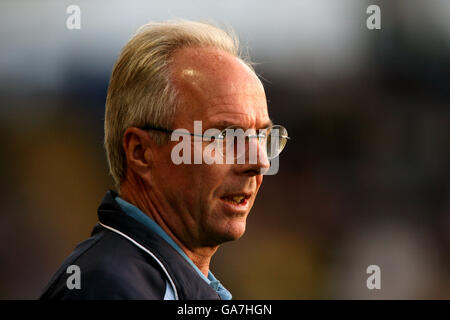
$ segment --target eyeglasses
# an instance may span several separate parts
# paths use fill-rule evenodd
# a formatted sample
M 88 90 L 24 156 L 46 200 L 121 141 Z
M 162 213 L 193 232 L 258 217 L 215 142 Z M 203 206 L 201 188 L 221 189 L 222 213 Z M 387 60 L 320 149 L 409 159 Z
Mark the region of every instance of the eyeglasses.
M 164 132 L 169 134 L 182 135 L 189 135 L 195 137 L 200 137 L 204 141 L 208 142 L 215 141 L 220 144 L 219 150 L 223 156 L 230 157 L 237 160 L 246 154 L 252 155 L 253 145 L 249 143 L 251 139 L 257 139 L 260 146 L 265 146 L 266 154 L 269 160 L 277 157 L 283 150 L 290 138 L 288 135 L 287 129 L 281 125 L 274 125 L 268 128 L 263 129 L 259 129 L 257 134 L 256 129 L 251 129 L 245 130 L 238 126 L 231 126 L 226 128 L 221 131 L 217 129 L 209 129 L 204 132 L 214 132 L 210 135 L 206 134 L 197 134 L 178 130 L 172 130 L 160 127 L 150 125 L 138 127 L 143 130 L 150 130 Z

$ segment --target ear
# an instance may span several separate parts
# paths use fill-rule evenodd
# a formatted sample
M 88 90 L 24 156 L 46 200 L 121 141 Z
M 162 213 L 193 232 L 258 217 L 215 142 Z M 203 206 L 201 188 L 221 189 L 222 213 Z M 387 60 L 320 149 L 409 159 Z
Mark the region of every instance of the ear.
M 126 157 L 126 161 L 127 167 L 141 177 L 148 174 L 153 165 L 153 161 L 151 144 L 151 140 L 147 132 L 143 130 L 139 129 L 135 127 L 128 127 L 123 136 L 123 147 Z

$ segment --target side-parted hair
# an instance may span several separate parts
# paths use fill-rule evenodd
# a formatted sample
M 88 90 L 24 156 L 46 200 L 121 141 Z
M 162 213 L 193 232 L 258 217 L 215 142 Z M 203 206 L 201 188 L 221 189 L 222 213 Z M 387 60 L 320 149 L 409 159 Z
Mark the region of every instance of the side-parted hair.
M 181 20 L 159 22 L 151 22 L 140 27 L 124 47 L 113 69 L 107 93 L 104 126 L 105 138 L 104 142 L 110 173 L 118 190 L 126 172 L 126 157 L 123 147 L 123 136 L 127 128 L 149 125 L 170 129 L 177 105 L 177 92 L 170 80 L 170 68 L 171 58 L 175 50 L 187 47 L 212 47 L 220 49 L 241 59 L 251 68 L 251 63 L 247 56 L 241 58 L 237 38 L 232 31 L 225 31 L 209 23 Z M 160 144 L 165 142 L 164 136 L 155 132 L 151 132 L 153 138 Z

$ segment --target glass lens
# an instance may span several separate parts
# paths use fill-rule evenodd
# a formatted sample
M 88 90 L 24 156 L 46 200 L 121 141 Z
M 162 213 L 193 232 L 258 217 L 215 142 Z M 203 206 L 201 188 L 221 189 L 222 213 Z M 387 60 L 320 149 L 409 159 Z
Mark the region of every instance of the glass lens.
M 280 125 L 274 125 L 267 133 L 267 143 L 266 141 L 267 155 L 269 160 L 274 158 L 278 156 L 284 148 L 287 142 L 288 133 L 286 128 Z
M 260 146 L 264 147 L 265 144 L 268 160 L 272 159 L 278 156 L 284 148 L 287 142 L 288 136 L 287 129 L 280 125 L 274 125 L 274 126 L 266 129 L 262 129 L 257 132 L 254 130 L 249 130 L 245 131 L 241 128 L 236 126 L 229 127 L 221 132 L 220 136 L 223 140 L 222 156 L 224 157 L 224 163 L 229 163 L 237 159 L 239 163 L 244 163 L 244 157 L 255 158 L 248 154 L 256 151 L 254 144 L 251 149 L 249 146 L 249 139 L 257 139 Z

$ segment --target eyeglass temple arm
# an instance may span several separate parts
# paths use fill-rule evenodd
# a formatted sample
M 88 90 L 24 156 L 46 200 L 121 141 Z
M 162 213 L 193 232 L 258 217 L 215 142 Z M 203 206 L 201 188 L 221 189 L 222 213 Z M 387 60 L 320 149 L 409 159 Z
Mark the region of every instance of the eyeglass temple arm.
M 201 137 L 212 138 L 221 138 L 216 136 L 211 136 L 200 134 L 191 133 L 187 132 L 181 132 L 174 130 L 170 130 L 165 128 L 149 125 L 145 125 L 145 126 L 138 127 L 143 130 L 151 130 L 165 132 L 171 134 L 174 132 L 175 132 L 178 134 L 188 135 Z
M 146 125 L 139 128 L 146 130 L 151 130 L 160 131 L 168 133 L 172 133 L 176 131 L 177 130 L 170 130 L 165 128 L 154 126 L 148 125 Z M 204 138 L 208 138 L 223 139 L 220 135 L 212 136 L 200 134 L 180 132 L 176 133 L 181 134 L 187 135 L 196 136 Z M 257 135 L 248 135 L 249 138 L 260 138 L 265 136 Z M 288 136 L 280 136 L 283 138 L 290 139 L 290 137 Z

